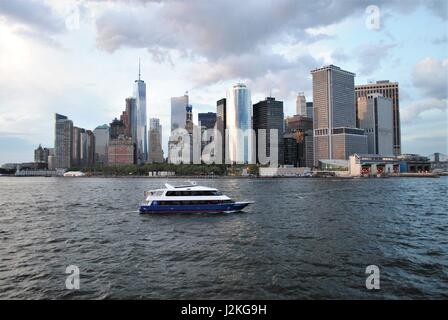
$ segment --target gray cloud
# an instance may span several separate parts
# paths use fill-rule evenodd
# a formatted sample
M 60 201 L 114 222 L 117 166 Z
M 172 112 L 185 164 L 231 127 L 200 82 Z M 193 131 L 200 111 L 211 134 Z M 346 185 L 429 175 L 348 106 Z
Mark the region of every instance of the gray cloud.
M 421 60 L 414 66 L 411 77 L 413 85 L 421 90 L 428 98 L 447 99 L 448 93 L 448 58 L 444 60 L 439 60 L 432 58 L 426 58 Z
M 431 98 L 433 99 L 426 99 L 413 103 L 401 108 L 401 121 L 404 123 L 414 123 L 420 121 L 420 115 L 426 112 L 436 110 L 442 111 L 446 114 L 448 107 L 448 101 L 445 99 L 437 99 Z

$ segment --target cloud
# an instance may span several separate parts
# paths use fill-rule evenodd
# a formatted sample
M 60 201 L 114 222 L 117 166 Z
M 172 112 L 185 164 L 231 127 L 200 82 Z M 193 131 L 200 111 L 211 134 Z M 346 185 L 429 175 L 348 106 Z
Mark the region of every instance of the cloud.
M 14 0 L 12 1 L 0 1 L 0 21 L 5 20 L 12 29 L 18 34 L 41 41 L 48 45 L 53 46 L 57 45 L 52 37 L 53 35 L 58 34 L 66 30 L 64 18 L 56 14 L 52 9 L 52 7 L 41 1 L 27 0 Z
M 448 58 L 443 60 L 438 60 L 434 58 L 428 57 L 416 63 L 413 69 L 411 77 L 413 85 L 421 90 L 428 98 L 447 99 L 448 93 Z
M 415 123 L 421 120 L 422 115 L 425 113 L 437 111 L 443 112 L 446 120 L 446 114 L 448 107 L 448 101 L 445 99 L 440 99 L 430 98 L 432 99 L 427 99 L 412 103 L 406 106 L 401 108 L 401 121 L 404 123 Z
M 366 44 L 359 46 L 356 51 L 357 59 L 359 65 L 359 70 L 360 74 L 366 76 L 372 74 L 376 70 L 380 69 L 382 61 L 387 60 L 390 55 L 390 50 L 397 46 L 396 44 Z

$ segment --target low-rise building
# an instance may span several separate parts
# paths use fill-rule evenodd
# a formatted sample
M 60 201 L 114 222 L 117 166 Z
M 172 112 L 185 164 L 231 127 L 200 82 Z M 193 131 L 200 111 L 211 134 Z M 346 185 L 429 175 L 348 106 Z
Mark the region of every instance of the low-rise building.
M 400 160 L 393 156 L 385 156 L 374 154 L 355 154 L 349 157 L 349 170 L 350 176 L 355 177 L 366 176 L 380 176 L 396 174 L 400 173 Z

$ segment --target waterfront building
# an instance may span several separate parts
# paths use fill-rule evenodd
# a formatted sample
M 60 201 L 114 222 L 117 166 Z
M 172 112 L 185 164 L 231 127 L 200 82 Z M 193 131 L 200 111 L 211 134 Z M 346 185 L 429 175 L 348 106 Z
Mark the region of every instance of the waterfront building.
M 296 102 L 296 114 L 300 115 L 305 116 L 307 115 L 307 111 L 306 98 L 303 92 L 301 92 L 297 95 Z
M 313 82 L 313 98 L 314 116 L 313 120 L 314 140 L 314 165 L 318 165 L 319 160 L 343 159 L 347 160 L 349 156 L 355 153 L 359 153 L 363 154 L 367 153 L 367 137 L 364 133 L 363 129 L 356 128 L 356 114 L 355 99 L 354 80 L 355 74 L 344 70 L 334 65 L 330 65 L 317 69 L 311 71 Z
M 215 126 L 217 119 L 217 114 L 213 112 L 208 112 L 206 113 L 198 113 L 198 124 L 199 126 L 204 128 L 205 129 L 213 129 Z
M 313 119 L 305 116 L 299 115 L 293 115 L 295 116 L 285 118 L 285 132 L 289 134 L 289 139 L 293 136 L 296 142 L 297 146 L 297 158 L 293 161 L 289 160 L 288 164 L 292 164 L 296 165 L 300 167 L 313 167 L 314 158 L 313 153 Z M 288 156 L 292 156 L 290 152 L 288 152 Z M 290 143 L 292 141 L 287 141 Z
M 149 123 L 149 135 L 148 139 L 149 147 L 149 157 L 148 161 L 151 163 L 160 163 L 164 162 L 162 144 L 162 127 L 160 123 L 160 119 L 156 118 L 150 118 Z
M 369 154 L 378 154 L 387 156 L 391 156 L 394 154 L 393 143 L 393 119 L 392 100 L 384 97 L 377 93 L 357 98 L 357 117 L 358 127 L 365 130 L 367 137 Z
M 295 133 L 285 133 L 283 137 L 284 153 L 284 165 L 288 165 L 292 166 L 297 167 L 299 166 L 298 147 L 297 139 Z
M 139 76 L 138 80 L 135 80 L 134 87 L 134 92 L 136 111 L 136 121 L 135 138 L 137 163 L 141 164 L 146 162 L 148 158 L 147 141 L 147 129 L 146 90 L 146 86 L 145 81 L 141 80 L 140 63 L 139 64 Z
M 178 128 L 185 128 L 186 124 L 186 110 L 189 105 L 189 97 L 187 93 L 186 92 L 183 96 L 177 97 L 172 97 L 171 100 L 171 131 L 172 131 Z
M 221 147 L 220 154 L 221 156 L 217 158 L 217 163 L 226 163 L 226 138 L 225 131 L 227 127 L 226 126 L 226 98 L 223 98 L 217 101 L 216 114 L 216 122 L 215 127 L 217 131 L 221 140 L 221 142 L 217 141 L 218 144 L 219 142 Z M 217 136 L 215 133 L 215 137 Z
M 95 137 L 95 162 L 99 164 L 103 164 L 103 165 L 108 163 L 107 159 L 108 151 L 107 151 L 109 140 L 109 126 L 106 124 L 98 126 L 93 130 L 93 133 Z
M 252 128 L 252 107 L 250 90 L 243 83 L 239 83 L 228 89 L 226 104 L 226 129 L 228 130 L 229 138 L 228 152 L 229 152 L 228 158 L 231 163 L 254 163 L 254 156 L 255 152 L 254 147 L 254 138 L 251 130 Z
M 271 157 L 270 150 L 271 145 L 270 134 L 270 130 L 277 130 L 277 151 L 278 156 L 277 160 L 280 165 L 284 165 L 284 146 L 283 142 L 284 122 L 283 102 L 277 100 L 273 97 L 267 97 L 266 99 L 253 105 L 253 129 L 255 130 L 256 158 L 257 163 L 260 163 L 259 154 L 260 154 L 259 147 L 259 140 L 262 138 L 257 130 L 261 129 L 265 129 L 266 131 L 265 151 L 260 151 L 266 155 L 264 156 Z
M 86 130 L 82 128 L 79 129 L 80 133 L 80 149 L 79 166 L 87 166 L 88 164 L 88 136 Z
M 38 148 L 34 150 L 34 162 L 39 163 L 48 163 L 48 158 L 50 150 L 48 148 L 44 148 L 39 144 Z
M 400 161 L 400 172 L 411 173 L 421 173 L 430 172 L 431 170 L 431 163 L 429 158 L 425 156 L 423 156 L 416 154 L 402 154 L 397 157 Z
M 311 118 L 312 120 L 313 116 L 313 102 L 306 102 L 306 117 Z
M 350 176 L 358 177 L 361 176 L 376 176 L 380 175 L 382 176 L 387 175 L 396 174 L 400 173 L 400 168 L 399 161 L 396 157 L 392 156 L 387 156 L 375 154 L 355 154 L 350 156 L 349 161 L 349 172 Z
M 71 166 L 72 150 L 72 146 L 73 122 L 65 116 L 55 113 L 55 141 L 54 145 L 55 151 L 55 155 L 54 164 L 55 168 L 62 169 L 68 168 Z
M 355 88 L 356 98 L 364 97 L 370 94 L 379 93 L 384 97 L 392 99 L 393 121 L 393 143 L 394 155 L 401 155 L 401 131 L 400 120 L 399 97 L 399 82 L 391 82 L 388 80 L 384 80 L 382 81 L 378 81 L 375 83 L 361 85 L 357 85 Z

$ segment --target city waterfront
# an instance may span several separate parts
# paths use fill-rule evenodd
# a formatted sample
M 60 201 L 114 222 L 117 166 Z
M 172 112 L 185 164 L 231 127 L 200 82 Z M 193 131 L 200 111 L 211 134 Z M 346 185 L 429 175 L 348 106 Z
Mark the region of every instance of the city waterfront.
M 167 179 L 0 177 L 0 299 L 80 299 L 120 299 L 124 298 L 147 299 L 219 299 L 414 299 L 419 298 L 448 299 L 448 215 L 447 194 L 448 178 L 349 179 L 222 179 L 200 180 L 200 184 L 218 188 L 224 193 L 238 200 L 251 200 L 256 202 L 244 212 L 230 214 L 138 215 L 138 206 L 145 190 L 162 186 Z M 365 269 L 370 264 L 380 268 L 381 290 L 367 290 Z M 66 267 L 70 265 L 78 266 L 80 271 L 80 290 L 66 290 Z M 170 183 L 179 184 L 185 180 L 169 178 Z

